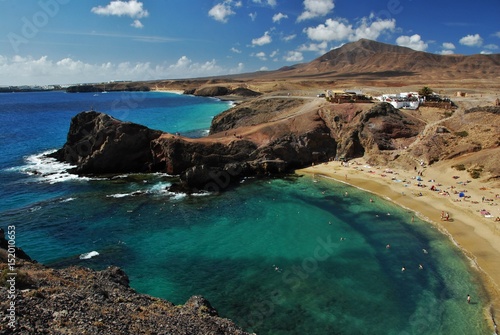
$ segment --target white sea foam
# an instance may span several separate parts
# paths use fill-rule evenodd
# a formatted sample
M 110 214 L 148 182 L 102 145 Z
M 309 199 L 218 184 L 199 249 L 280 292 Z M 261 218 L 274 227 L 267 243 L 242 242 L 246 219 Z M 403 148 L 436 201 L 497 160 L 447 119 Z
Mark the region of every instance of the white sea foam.
M 63 199 L 59 202 L 63 203 L 72 201 L 76 199 L 76 198 L 71 197 L 69 198 Z
M 77 175 L 69 173 L 67 170 L 76 167 L 67 163 L 59 162 L 55 158 L 47 157 L 47 155 L 54 152 L 54 150 L 32 155 L 25 157 L 25 165 L 15 167 L 8 169 L 11 171 L 15 171 L 32 176 L 37 180 L 43 182 L 47 182 L 51 184 L 73 180 L 88 180 L 91 178 L 81 177 Z
M 35 206 L 30 208 L 27 210 L 30 212 L 35 212 L 41 209 L 43 207 L 39 206 Z
M 170 185 L 171 187 L 171 183 L 167 182 L 159 182 L 152 186 L 149 190 L 150 193 L 157 194 L 167 194 L 170 192 L 167 190 Z
M 83 259 L 89 259 L 93 257 L 97 256 L 100 254 L 96 251 L 92 251 L 90 252 L 81 254 L 79 257 L 79 259 L 85 260 Z
M 106 197 L 111 198 L 122 198 L 130 196 L 132 196 L 132 193 L 118 193 L 116 194 L 106 195 Z

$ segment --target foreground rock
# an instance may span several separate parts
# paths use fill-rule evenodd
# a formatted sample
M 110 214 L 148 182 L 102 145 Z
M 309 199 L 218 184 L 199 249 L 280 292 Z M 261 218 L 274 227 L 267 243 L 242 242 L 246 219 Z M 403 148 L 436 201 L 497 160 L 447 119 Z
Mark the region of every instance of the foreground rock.
M 6 249 L 0 249 L 0 267 L 2 271 L 0 293 L 0 334 L 126 334 L 247 334 L 231 321 L 218 316 L 216 310 L 202 296 L 192 296 L 183 306 L 175 306 L 167 301 L 138 293 L 129 287 L 128 276 L 118 267 L 110 267 L 102 271 L 94 271 L 86 268 L 74 267 L 58 270 L 44 267 L 27 259 L 16 258 L 16 266 L 15 299 L 9 299 L 10 290 Z M 11 319 L 9 309 L 11 301 L 15 302 L 15 329 L 9 326 Z M 0 232 L 0 246 L 7 242 Z

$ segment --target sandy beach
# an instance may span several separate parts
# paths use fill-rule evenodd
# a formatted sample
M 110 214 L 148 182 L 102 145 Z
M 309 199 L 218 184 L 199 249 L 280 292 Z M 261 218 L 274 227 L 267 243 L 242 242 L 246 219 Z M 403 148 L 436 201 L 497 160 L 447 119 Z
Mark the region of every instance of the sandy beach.
M 491 303 L 490 308 L 484 312 L 486 318 L 495 320 L 500 314 L 500 221 L 495 221 L 500 215 L 500 189 L 493 183 L 486 183 L 472 179 L 466 171 L 460 171 L 438 164 L 428 167 L 424 167 L 419 171 L 405 171 L 373 166 L 369 166 L 361 157 L 344 164 L 338 161 L 321 164 L 297 171 L 297 173 L 314 174 L 316 178 L 320 177 L 329 178 L 366 190 L 390 200 L 399 205 L 414 211 L 417 216 L 433 224 L 452 239 L 463 251 L 471 261 L 472 266 L 478 269 Z M 449 214 L 449 220 L 442 219 L 443 212 Z
M 176 94 L 180 94 L 178 95 L 184 94 L 184 91 L 182 90 L 169 89 L 157 88 L 152 88 L 151 91 L 158 92 L 167 93 Z

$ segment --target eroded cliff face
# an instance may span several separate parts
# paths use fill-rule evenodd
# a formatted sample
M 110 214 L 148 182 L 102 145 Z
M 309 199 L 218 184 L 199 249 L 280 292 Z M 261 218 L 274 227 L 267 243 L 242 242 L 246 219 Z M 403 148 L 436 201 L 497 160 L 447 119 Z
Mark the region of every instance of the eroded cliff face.
M 365 154 L 372 155 L 385 151 L 395 150 L 406 146 L 412 143 L 425 126 L 425 123 L 411 115 L 394 108 L 393 106 L 387 103 L 379 103 L 375 104 L 355 104 L 333 105 L 321 109 L 320 114 L 332 131 L 332 135 L 338 143 L 337 158 L 341 158 L 350 159 L 364 156 Z
M 219 191 L 247 176 L 287 173 L 299 168 L 335 159 L 360 157 L 367 153 L 394 149 L 415 137 L 424 126 L 423 122 L 395 109 L 389 104 L 330 104 L 320 99 L 282 98 L 265 97 L 247 101 L 222 113 L 214 118 L 209 137 L 193 139 L 149 129 L 143 126 L 117 120 L 107 115 L 93 111 L 80 113 L 72 119 L 66 145 L 53 156 L 76 165 L 76 171 L 81 174 L 123 173 L 128 172 L 165 172 L 172 175 L 179 175 L 182 183 L 173 188 L 185 191 L 195 191 L 200 190 Z

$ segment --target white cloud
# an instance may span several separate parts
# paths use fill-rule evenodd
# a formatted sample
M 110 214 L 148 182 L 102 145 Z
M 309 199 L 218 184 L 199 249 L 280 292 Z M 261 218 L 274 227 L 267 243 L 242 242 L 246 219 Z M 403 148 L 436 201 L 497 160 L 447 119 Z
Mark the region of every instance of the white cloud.
M 462 37 L 459 41 L 460 44 L 471 47 L 477 47 L 481 46 L 483 41 L 479 34 L 474 34 L 476 35 L 468 35 L 464 37 Z
M 203 62 L 194 62 L 186 56 L 182 56 L 175 63 L 170 65 L 165 63 L 155 65 L 148 62 L 141 62 L 133 63 L 129 62 L 115 63 L 107 62 L 99 64 L 92 64 L 70 58 L 66 58 L 59 60 L 51 60 L 46 55 L 39 58 L 16 56 L 10 58 L 0 55 L 0 85 L 28 85 L 67 84 L 98 82 L 113 80 L 144 80 L 163 79 L 190 78 L 228 74 L 241 73 L 244 67 L 243 63 L 239 63 L 236 68 L 225 68 L 218 65 L 215 60 Z
M 280 12 L 281 13 L 278 13 L 274 15 L 273 14 L 272 21 L 274 22 L 278 22 L 282 20 L 283 19 L 289 18 L 288 17 L 287 15 Z
M 263 45 L 268 44 L 272 42 L 272 39 L 268 31 L 266 31 L 263 36 L 262 36 L 258 38 L 252 39 L 252 45 L 262 46 Z
M 252 55 L 264 61 L 267 60 L 267 57 L 265 53 L 263 52 L 259 52 Z
M 394 31 L 395 27 L 395 19 L 389 20 L 380 20 L 372 21 L 370 24 L 367 19 L 363 18 L 359 26 L 355 30 L 354 38 L 350 40 L 358 40 L 362 38 L 370 39 L 375 41 L 380 35 L 384 31 Z
M 252 21 L 256 21 L 255 20 L 257 16 L 257 12 L 253 12 L 255 13 L 249 13 L 249 17 L 250 17 Z
M 287 42 L 292 40 L 296 38 L 296 34 L 291 34 L 293 35 L 288 35 L 283 37 L 283 39 L 282 37 L 283 41 Z
M 443 50 L 439 53 L 442 55 L 449 55 L 454 54 L 454 51 L 449 49 L 444 49 L 446 50 Z
M 235 14 L 236 13 L 232 10 L 233 4 L 233 0 L 227 0 L 223 2 L 218 4 L 217 4 L 209 10 L 208 14 L 217 21 L 225 23 L 228 21 L 228 17 Z M 234 4 L 235 7 L 241 7 L 241 2 L 238 2 Z
M 304 30 L 308 37 L 310 39 L 318 41 L 336 41 L 347 40 L 353 33 L 352 25 L 332 19 L 326 19 L 325 24 L 321 24 L 315 27 L 309 27 Z
M 99 6 L 91 8 L 91 12 L 98 15 L 113 16 L 128 16 L 132 18 L 143 18 L 149 15 L 148 11 L 143 8 L 143 3 L 136 0 L 125 1 L 117 0 L 113 0 L 106 7 Z
M 493 34 L 493 35 L 500 38 L 500 31 Z
M 487 55 L 492 54 L 492 52 L 488 50 L 484 50 L 479 53 L 482 54 Z
M 291 62 L 299 62 L 303 60 L 304 58 L 302 53 L 298 51 L 289 51 L 285 57 L 284 58 L 286 61 Z
M 454 44 L 450 42 L 444 42 L 442 45 L 443 50 L 440 51 L 439 54 L 444 55 L 449 55 L 454 54 L 454 51 L 452 51 L 456 48 Z
M 272 51 L 270 55 L 268 56 L 272 58 L 273 58 L 277 56 L 279 53 L 279 49 L 277 50 Z
M 327 49 L 328 45 L 326 41 L 324 41 L 320 43 L 311 43 L 307 45 L 306 44 L 302 45 L 297 49 L 300 51 L 304 51 L 315 52 L 321 54 L 321 55 L 327 52 Z
M 244 63 L 240 62 L 241 63 L 238 63 L 236 67 L 228 69 L 228 73 L 231 74 L 238 74 L 243 72 L 245 68 L 245 67 Z
M 275 0 L 266 0 L 265 2 L 264 0 L 264 4 L 266 4 L 272 7 L 275 7 L 277 5 L 277 1 Z M 253 0 L 254 3 L 262 4 L 263 2 L 262 0 Z
M 142 23 L 137 19 L 136 20 L 135 19 L 131 25 L 132 27 L 137 28 L 142 28 L 144 27 Z
M 497 45 L 493 44 L 489 44 L 484 46 L 485 49 L 493 50 L 497 50 L 500 48 Z
M 240 54 L 242 53 L 242 51 L 234 47 L 233 46 L 230 50 L 235 53 Z
M 358 25 L 359 26 L 355 28 L 345 20 L 326 19 L 325 24 L 321 24 L 315 27 L 306 28 L 304 31 L 307 35 L 309 39 L 317 41 L 356 41 L 362 38 L 366 38 L 375 40 L 385 31 L 395 31 L 395 19 L 385 20 L 378 20 L 370 22 L 365 18 L 363 18 Z
M 422 40 L 421 41 L 421 36 L 417 34 L 415 34 L 411 36 L 401 36 L 396 39 L 396 43 L 397 45 L 406 47 L 419 51 L 425 51 L 429 45 Z
M 448 42 L 444 42 L 442 45 L 443 48 L 446 49 L 453 50 L 455 49 L 455 45 L 452 43 Z
M 304 12 L 301 13 L 297 19 L 298 22 L 305 20 L 317 17 L 325 16 L 333 10 L 335 5 L 333 0 L 304 0 L 303 4 L 304 6 Z

